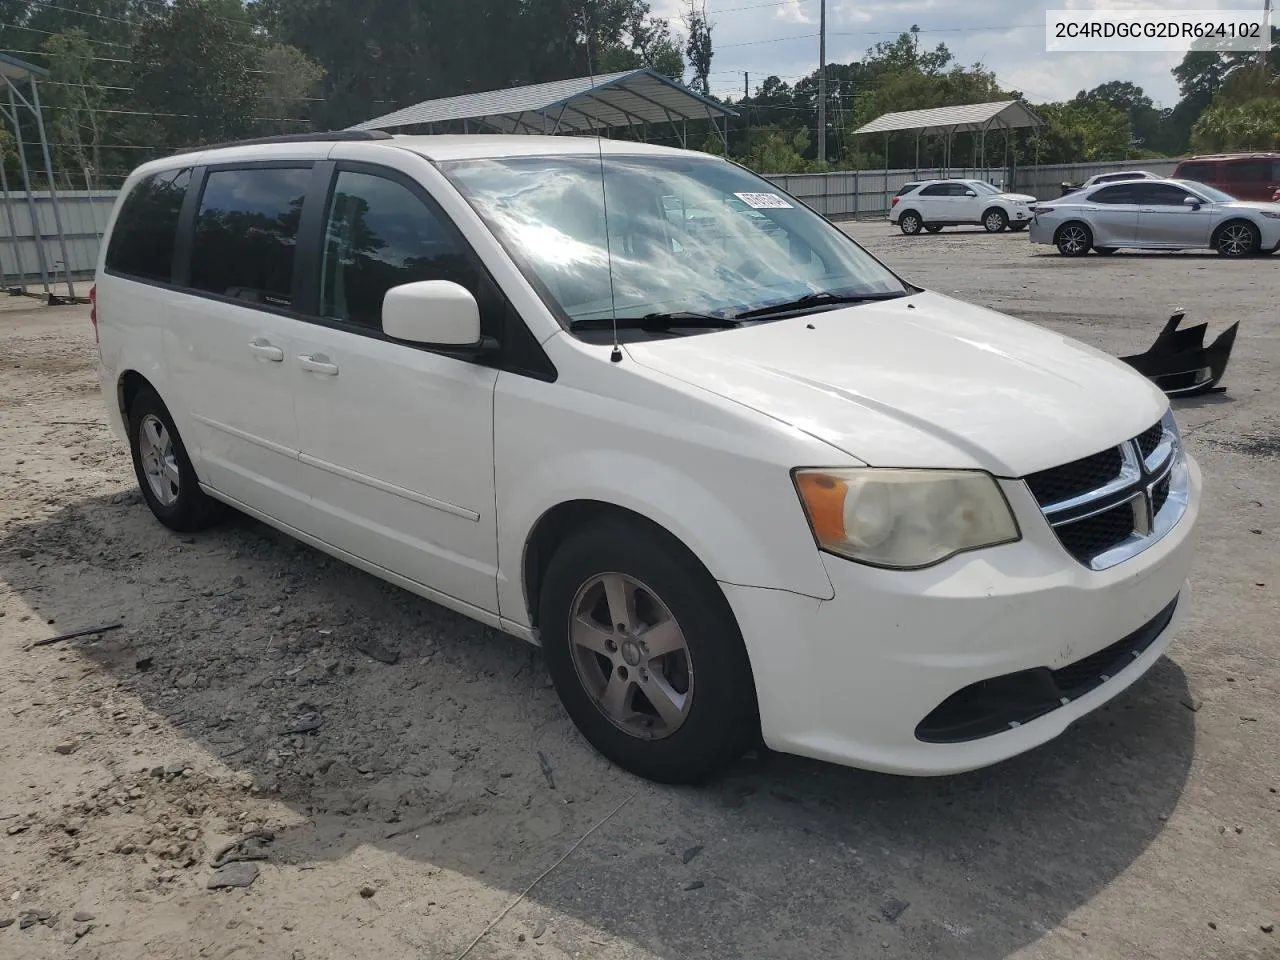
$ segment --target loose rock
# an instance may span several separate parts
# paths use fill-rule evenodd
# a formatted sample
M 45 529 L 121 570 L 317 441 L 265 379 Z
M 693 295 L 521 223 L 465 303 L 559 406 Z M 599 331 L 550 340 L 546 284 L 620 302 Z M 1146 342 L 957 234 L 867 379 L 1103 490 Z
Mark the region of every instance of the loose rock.
M 228 888 L 245 888 L 252 884 L 257 878 L 259 874 L 259 867 L 256 863 L 248 862 L 235 862 L 216 869 L 212 872 L 206 885 L 207 889 L 212 890 Z
M 94 914 L 83 911 L 78 911 L 73 916 L 73 921 L 78 924 L 88 923 L 96 919 Z
M 365 885 L 360 888 L 359 892 L 360 898 L 369 899 L 374 897 L 377 891 L 373 886 Z
M 14 924 L 15 920 L 12 918 L 4 918 L 0 920 L 0 929 L 4 929 Z
M 1261 931 L 1265 933 L 1269 934 L 1273 933 L 1275 928 L 1273 923 L 1267 923 L 1260 925 Z
M 698 880 L 700 881 L 694 881 L 686 885 L 684 889 L 687 891 L 692 891 L 701 889 L 705 887 L 705 882 Z
M 547 924 L 544 922 L 539 922 L 535 927 L 532 934 L 532 939 L 536 940 L 542 937 L 547 932 Z
M 55 752 L 62 755 L 69 755 L 75 752 L 77 745 L 74 741 L 66 741 L 53 747 Z
M 683 864 L 688 864 L 701 853 L 704 848 L 702 845 L 696 845 L 685 850 L 682 857 Z
M 894 898 L 889 898 L 880 906 L 880 912 L 883 917 L 890 922 L 896 922 L 909 906 L 909 902 Z

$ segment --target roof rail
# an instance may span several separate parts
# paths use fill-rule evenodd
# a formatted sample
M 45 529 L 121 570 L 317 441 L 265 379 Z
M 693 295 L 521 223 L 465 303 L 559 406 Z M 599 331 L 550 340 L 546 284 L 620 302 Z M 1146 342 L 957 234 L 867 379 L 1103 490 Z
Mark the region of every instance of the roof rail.
M 343 130 L 315 133 L 284 134 L 195 146 L 185 149 L 181 153 L 187 153 L 238 146 L 320 142 L 338 142 L 380 140 L 392 139 L 392 135 L 382 130 L 355 130 L 347 129 Z

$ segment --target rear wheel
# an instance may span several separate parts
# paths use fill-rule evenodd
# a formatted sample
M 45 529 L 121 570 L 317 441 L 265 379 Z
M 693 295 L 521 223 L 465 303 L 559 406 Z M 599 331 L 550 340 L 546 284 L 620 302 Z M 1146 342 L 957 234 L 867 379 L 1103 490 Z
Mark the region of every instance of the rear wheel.
M 557 550 L 549 565 L 540 593 L 540 633 L 547 667 L 566 710 L 586 739 L 614 763 L 640 776 L 660 782 L 679 783 L 699 780 L 731 761 L 759 737 L 753 677 L 737 623 L 717 583 L 683 547 L 663 533 L 639 521 L 612 520 L 574 535 Z
M 935 234 L 938 233 L 942 229 L 942 225 L 934 224 L 926 224 L 924 228 L 927 232 Z
M 1092 233 L 1085 224 L 1078 222 L 1070 222 L 1059 227 L 1054 238 L 1054 242 L 1062 256 L 1085 256 L 1092 245 Z
M 992 233 L 997 233 L 1005 230 L 1008 225 L 1008 218 L 1004 211 L 998 208 L 992 208 L 984 213 L 982 223 L 987 232 Z
M 1243 220 L 1232 220 L 1220 227 L 1214 241 L 1214 245 L 1220 255 L 1231 257 L 1242 257 L 1251 255 L 1260 248 L 1260 236 L 1256 226 Z
M 128 427 L 131 453 L 140 489 L 152 512 L 161 523 L 175 531 L 192 532 L 212 526 L 224 515 L 225 507 L 203 493 L 187 453 L 170 414 L 158 395 L 149 385 L 139 390 L 128 412 Z
M 915 235 L 919 233 L 922 227 L 922 220 L 919 214 L 913 210 L 909 210 L 902 213 L 899 218 L 899 226 L 902 233 L 906 235 Z

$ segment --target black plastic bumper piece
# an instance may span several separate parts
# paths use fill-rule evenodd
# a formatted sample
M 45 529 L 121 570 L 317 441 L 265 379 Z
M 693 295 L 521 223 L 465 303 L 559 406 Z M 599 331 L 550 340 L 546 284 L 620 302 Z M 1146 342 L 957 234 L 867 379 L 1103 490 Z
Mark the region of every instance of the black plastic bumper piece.
M 919 741 L 934 743 L 957 743 L 971 741 L 1002 732 L 1045 715 L 1085 695 L 1126 670 L 1147 650 L 1172 620 L 1178 602 L 1176 598 L 1142 627 L 1108 647 L 1056 670 L 1044 667 L 1030 669 L 977 682 L 951 695 L 921 721 L 914 732 Z

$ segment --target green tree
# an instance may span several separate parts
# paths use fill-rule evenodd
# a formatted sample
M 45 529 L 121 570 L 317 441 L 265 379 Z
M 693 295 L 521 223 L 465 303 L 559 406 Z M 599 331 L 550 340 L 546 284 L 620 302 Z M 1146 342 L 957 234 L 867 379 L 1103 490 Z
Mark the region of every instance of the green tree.
M 260 68 L 262 43 L 239 0 L 175 0 L 170 6 L 159 6 L 140 24 L 133 48 L 133 87 L 138 108 L 151 113 L 150 126 L 162 143 L 174 148 L 243 137 L 253 130 L 263 88 Z
M 102 132 L 108 93 L 98 74 L 93 48 L 84 30 L 73 29 L 47 38 L 43 45 L 50 73 L 49 81 L 44 83 L 47 129 L 55 170 L 62 174 L 65 186 L 74 189 L 93 189 L 97 184 L 97 175 L 102 169 Z
M 683 17 L 684 24 L 687 32 L 686 49 L 690 68 L 692 72 L 691 86 L 705 96 L 709 95 L 709 75 L 713 56 L 712 33 L 712 26 L 707 17 L 705 0 L 687 0 L 687 5 Z
M 1198 152 L 1225 152 L 1247 150 L 1280 150 L 1280 97 L 1263 97 L 1237 104 L 1223 102 L 1214 104 L 1202 113 L 1192 130 L 1192 148 Z
M 309 107 L 308 100 L 317 89 L 325 73 L 324 69 L 293 46 L 275 43 L 263 49 L 258 57 L 257 66 L 261 86 L 260 109 L 262 118 L 259 129 L 263 132 L 297 132 L 298 124 L 292 121 L 305 117 Z

